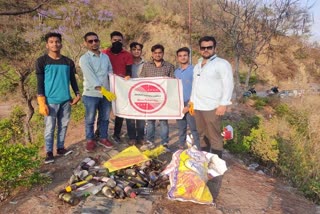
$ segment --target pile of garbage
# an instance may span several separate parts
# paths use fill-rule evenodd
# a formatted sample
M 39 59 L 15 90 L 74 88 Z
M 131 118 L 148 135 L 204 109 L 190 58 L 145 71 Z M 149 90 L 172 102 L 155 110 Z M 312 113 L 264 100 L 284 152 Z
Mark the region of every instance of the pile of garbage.
M 101 193 L 108 198 L 113 199 L 135 198 L 138 195 L 147 195 L 152 194 L 155 189 L 162 188 L 166 188 L 169 183 L 168 176 L 161 174 L 161 171 L 166 167 L 167 163 L 156 158 L 148 160 L 139 164 L 124 168 L 111 172 L 106 167 L 97 165 L 98 160 L 92 157 L 88 157 L 81 161 L 81 162 L 77 168 L 73 170 L 73 173 L 68 182 L 67 186 L 59 192 L 59 199 L 60 199 L 72 205 L 75 205 L 79 203 L 81 199 L 88 197 L 86 196 L 94 195 Z

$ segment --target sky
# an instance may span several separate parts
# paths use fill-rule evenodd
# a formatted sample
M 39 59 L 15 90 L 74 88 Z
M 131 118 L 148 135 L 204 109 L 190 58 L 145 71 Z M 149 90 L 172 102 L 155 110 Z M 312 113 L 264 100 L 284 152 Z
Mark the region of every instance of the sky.
M 312 34 L 313 34 L 311 38 L 312 41 L 316 41 L 320 43 L 320 0 L 301 0 L 301 4 L 305 6 L 309 6 L 313 5 L 311 9 L 310 8 L 310 12 L 313 16 L 313 22 L 311 30 Z

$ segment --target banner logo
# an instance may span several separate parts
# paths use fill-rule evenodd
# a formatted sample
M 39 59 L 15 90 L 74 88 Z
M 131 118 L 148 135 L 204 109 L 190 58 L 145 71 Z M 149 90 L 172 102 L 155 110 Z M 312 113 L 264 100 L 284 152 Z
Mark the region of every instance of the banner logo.
M 134 85 L 133 85 L 129 91 L 129 101 L 132 107 L 137 111 L 143 113 L 153 113 L 157 112 L 166 104 L 167 100 L 167 95 L 164 89 L 158 84 L 154 82 L 147 81 L 143 81 L 139 83 Z

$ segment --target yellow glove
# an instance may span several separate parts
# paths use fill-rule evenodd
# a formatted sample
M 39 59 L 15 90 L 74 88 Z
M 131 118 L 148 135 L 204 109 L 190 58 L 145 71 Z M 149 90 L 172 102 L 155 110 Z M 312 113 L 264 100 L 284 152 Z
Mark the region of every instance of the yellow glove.
M 48 116 L 49 114 L 49 109 L 46 103 L 46 99 L 45 96 L 38 96 L 37 99 L 39 106 L 39 112 L 41 115 Z
M 193 102 L 190 101 L 188 104 L 189 108 L 189 113 L 192 117 L 194 114 L 194 106 Z
M 101 91 L 100 91 L 103 96 L 109 101 L 111 102 L 112 101 L 116 99 L 116 95 L 113 93 L 107 90 L 103 87 L 101 87 Z

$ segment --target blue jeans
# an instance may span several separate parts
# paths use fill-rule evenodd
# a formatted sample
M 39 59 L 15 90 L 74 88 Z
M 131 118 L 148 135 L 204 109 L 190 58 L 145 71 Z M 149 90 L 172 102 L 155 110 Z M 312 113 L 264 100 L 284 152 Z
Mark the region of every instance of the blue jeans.
M 86 139 L 87 141 L 95 139 L 94 138 L 94 127 L 97 111 L 98 113 L 98 117 L 97 126 L 99 130 L 99 135 L 101 139 L 107 139 L 108 137 L 108 133 L 109 117 L 111 109 L 111 103 L 104 98 L 105 97 L 99 98 L 100 97 L 83 96 L 82 98 L 85 108 L 85 127 Z
M 169 141 L 169 129 L 168 120 L 159 120 L 160 124 L 160 130 L 161 144 L 167 144 Z M 155 135 L 155 124 L 156 120 L 147 120 L 147 131 L 146 135 L 147 141 L 154 143 Z
M 145 124 L 145 120 L 138 120 L 130 119 L 126 119 L 127 128 L 128 134 L 130 140 L 134 139 L 135 140 L 143 140 L 144 138 L 144 132 Z
M 200 144 L 199 135 L 197 131 L 195 118 L 192 116 L 187 112 L 183 118 L 179 120 L 177 120 L 177 123 L 179 131 L 179 144 L 182 146 L 184 146 L 186 141 L 187 127 L 188 124 L 189 126 L 189 128 L 193 137 L 194 142 L 194 146 L 195 144 L 199 150 L 200 148 Z
M 65 148 L 64 147 L 64 142 L 68 125 L 70 120 L 71 108 L 70 103 L 71 102 L 67 101 L 61 104 L 48 104 L 49 111 L 49 115 L 45 117 L 45 131 L 44 135 L 45 139 L 46 152 L 53 152 L 54 136 L 55 130 L 56 124 L 57 126 L 57 149 Z

